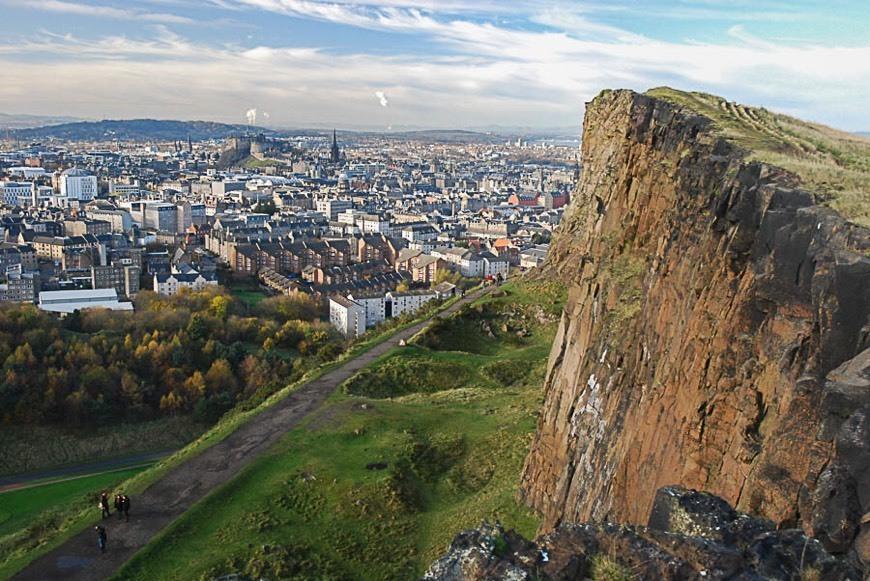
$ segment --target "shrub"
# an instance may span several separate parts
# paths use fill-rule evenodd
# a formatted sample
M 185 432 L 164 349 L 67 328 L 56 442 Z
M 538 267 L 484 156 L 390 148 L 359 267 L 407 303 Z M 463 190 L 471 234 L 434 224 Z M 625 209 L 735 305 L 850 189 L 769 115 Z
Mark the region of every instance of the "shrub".
M 345 382 L 342 387 L 343 391 L 348 394 L 382 399 L 396 397 L 414 393 L 431 393 L 458 388 L 465 384 L 469 376 L 469 371 L 462 365 L 438 361 L 426 358 L 416 359 L 392 358 L 383 364 L 373 368 L 364 369 Z

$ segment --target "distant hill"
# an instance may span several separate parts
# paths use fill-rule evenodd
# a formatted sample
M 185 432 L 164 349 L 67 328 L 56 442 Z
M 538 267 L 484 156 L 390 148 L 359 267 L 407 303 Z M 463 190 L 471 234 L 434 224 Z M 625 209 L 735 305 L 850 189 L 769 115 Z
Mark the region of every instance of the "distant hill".
M 61 116 L 44 116 L 17 114 L 10 114 L 0 113 L 0 129 L 22 129 L 67 123 L 80 122 L 80 118 Z
M 275 130 L 238 124 L 226 124 L 204 121 L 191 121 L 136 119 L 134 120 L 105 120 L 94 122 L 82 122 L 68 123 L 18 130 L 17 134 L 20 139 L 27 140 L 55 138 L 72 141 L 94 141 L 106 139 L 136 140 L 141 141 L 154 140 L 161 141 L 186 140 L 189 134 L 192 139 L 197 141 L 213 139 L 223 139 L 229 136 L 260 132 L 270 135 L 278 135 Z
M 9 127 L 16 130 L 17 137 L 22 140 L 41 140 L 54 138 L 67 141 L 98 141 L 102 140 L 161 141 L 186 140 L 189 133 L 194 141 L 219 139 L 246 134 L 259 133 L 274 137 L 291 136 L 316 136 L 331 137 L 331 131 L 316 129 L 274 129 L 238 124 L 227 124 L 205 121 L 156 120 L 152 119 L 85 121 L 47 125 L 37 127 L 21 125 L 4 125 L 0 116 L 0 128 Z M 338 130 L 339 141 L 378 137 L 427 143 L 459 144 L 474 143 L 503 143 L 507 138 L 503 135 L 462 130 L 422 130 L 383 132 Z

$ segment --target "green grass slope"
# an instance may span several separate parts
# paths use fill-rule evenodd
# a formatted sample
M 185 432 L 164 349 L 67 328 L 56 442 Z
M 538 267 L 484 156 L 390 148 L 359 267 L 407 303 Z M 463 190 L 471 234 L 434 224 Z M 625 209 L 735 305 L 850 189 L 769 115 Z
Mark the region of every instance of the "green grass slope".
M 670 102 L 712 119 L 718 132 L 736 145 L 750 151 L 751 158 L 787 169 L 800 176 L 806 188 L 821 196 L 818 202 L 837 210 L 844 218 L 866 227 L 870 227 L 870 139 L 817 124 L 810 123 L 764 109 L 737 104 L 710 94 L 678 91 L 667 87 L 650 89 L 647 94 Z
M 144 470 L 144 466 L 81 477 L 70 480 L 0 493 L 0 536 L 11 534 L 38 522 L 35 517 L 43 514 L 48 506 L 54 511 L 60 511 L 82 499 L 93 508 L 94 514 L 98 514 L 97 503 L 100 490 L 115 490 L 117 485 Z
M 417 577 L 448 545 L 456 531 L 493 519 L 532 536 L 540 522 L 535 515 L 515 501 L 521 469 L 535 427 L 547 357 L 564 298 L 558 285 L 537 282 L 533 287 L 507 285 L 483 301 L 438 324 L 406 347 L 396 348 L 342 386 L 325 407 L 229 483 L 193 507 L 118 572 L 117 579 L 208 579 L 231 572 L 272 579 L 407 579 Z

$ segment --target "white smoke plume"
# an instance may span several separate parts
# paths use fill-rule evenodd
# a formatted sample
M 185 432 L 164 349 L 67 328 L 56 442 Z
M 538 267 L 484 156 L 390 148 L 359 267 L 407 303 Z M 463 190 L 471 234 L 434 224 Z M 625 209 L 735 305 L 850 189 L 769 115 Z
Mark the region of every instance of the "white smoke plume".
M 375 95 L 379 100 L 382 107 L 387 107 L 389 103 L 388 99 L 386 95 L 383 91 L 377 91 L 376 90 Z
M 246 113 L 247 120 L 249 125 L 255 125 L 257 121 L 258 112 L 256 108 L 251 108 Z

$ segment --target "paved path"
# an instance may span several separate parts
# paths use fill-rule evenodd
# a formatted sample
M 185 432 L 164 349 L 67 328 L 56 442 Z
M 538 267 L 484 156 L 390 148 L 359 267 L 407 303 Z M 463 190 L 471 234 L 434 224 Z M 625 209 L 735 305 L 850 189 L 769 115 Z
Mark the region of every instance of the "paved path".
M 428 320 L 400 332 L 359 356 L 346 362 L 342 366 L 294 391 L 283 400 L 245 423 L 224 440 L 175 468 L 139 496 L 131 498 L 130 523 L 119 521 L 113 516 L 93 523 L 101 523 L 107 530 L 107 553 L 100 554 L 93 526 L 87 528 L 59 547 L 35 561 L 13 578 L 20 580 L 101 580 L 110 577 L 127 561 L 186 510 L 210 492 L 228 481 L 326 401 L 338 385 L 393 347 L 402 339 L 406 340 L 424 328 Z M 450 313 L 489 290 L 485 289 L 469 294 L 441 314 Z
M 105 460 L 96 461 L 59 468 L 0 478 L 0 493 L 8 491 L 45 485 L 80 478 L 145 466 L 171 455 L 175 450 L 168 450 L 159 452 L 141 453 Z

